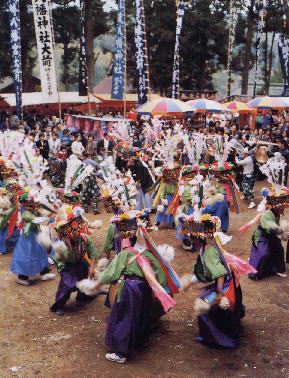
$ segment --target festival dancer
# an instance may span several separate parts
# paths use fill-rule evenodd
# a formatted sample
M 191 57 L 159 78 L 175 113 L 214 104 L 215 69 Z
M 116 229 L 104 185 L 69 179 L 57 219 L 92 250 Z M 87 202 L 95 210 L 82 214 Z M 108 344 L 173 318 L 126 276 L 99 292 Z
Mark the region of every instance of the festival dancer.
M 159 320 L 157 319 L 176 304 L 171 295 L 178 292 L 179 282 L 177 277 L 171 268 L 169 262 L 172 258 L 174 254 L 172 249 L 166 245 L 159 248 L 155 247 L 144 227 L 140 227 L 145 239 L 146 245 L 141 244 L 133 233 L 129 222 L 127 230 L 130 236 L 130 242 L 131 246 L 121 251 L 110 264 L 106 270 L 102 273 L 96 286 L 116 282 L 122 277 L 122 281 L 119 286 L 115 299 L 112 303 L 112 308 L 108 323 L 105 340 L 107 345 L 111 348 L 112 352 L 106 354 L 106 358 L 110 361 L 120 363 L 125 363 L 128 357 L 134 351 L 142 346 L 148 339 L 152 324 Z M 121 219 L 123 232 L 126 232 L 126 219 Z M 161 248 L 166 256 L 165 258 L 161 256 Z
M 288 189 L 277 192 L 274 188 L 270 193 L 269 189 L 264 188 L 261 193 L 264 197 L 263 203 L 265 206 L 265 211 L 259 215 L 260 222 L 252 237 L 252 243 L 250 259 L 250 264 L 258 271 L 254 274 L 249 274 L 249 279 L 258 280 L 265 277 L 277 274 L 279 276 L 283 278 L 287 277 L 284 259 L 284 249 L 280 238 L 286 228 L 286 225 L 280 223 L 280 217 L 284 212 L 285 208 L 289 206 L 289 202 Z
M 199 166 L 187 166 L 183 167 L 182 174 L 182 181 L 179 187 L 179 194 L 181 198 L 182 202 L 182 209 L 181 214 L 177 216 L 178 220 L 178 226 L 176 232 L 176 238 L 183 241 L 182 245 L 184 250 L 188 250 L 191 251 L 193 247 L 191 238 L 189 236 L 182 233 L 183 224 L 185 216 L 194 214 L 194 207 L 198 208 L 201 206 L 202 196 L 202 188 L 203 176 L 199 174 Z
M 283 181 L 285 173 L 286 163 L 284 159 L 279 153 L 275 153 L 267 162 L 260 167 L 261 172 L 267 176 L 268 183 L 272 185 L 271 191 L 267 188 L 263 188 L 261 193 L 263 198 L 257 209 L 259 213 L 253 220 L 239 230 L 243 233 L 251 224 L 259 224 L 253 235 L 250 260 L 250 264 L 257 270 L 257 274 L 250 274 L 249 278 L 256 280 L 260 279 L 264 277 L 276 274 L 281 277 L 286 277 L 286 269 L 284 261 L 284 250 L 280 239 L 281 235 L 285 238 L 287 237 L 286 222 L 280 222 L 280 217 L 284 212 L 285 208 L 289 207 L 289 196 L 288 198 L 289 189 L 280 185 Z
M 194 308 L 198 316 L 198 320 L 200 335 L 196 340 L 204 343 L 209 346 L 215 346 L 231 348 L 236 347 L 239 339 L 241 328 L 240 320 L 245 314 L 244 307 L 242 303 L 242 292 L 239 280 L 240 275 L 255 271 L 255 269 L 238 257 L 231 254 L 225 251 L 222 246 L 232 239 L 219 231 L 221 226 L 220 218 L 207 214 L 203 214 L 199 219 L 192 215 L 190 221 L 190 226 L 195 238 L 195 242 L 199 247 L 199 255 L 193 271 L 193 275 L 183 277 L 182 281 L 182 285 L 185 290 L 192 285 L 198 283 L 205 283 L 210 285 L 204 287 L 205 291 L 200 298 L 196 300 Z
M 38 198 L 36 198 L 36 191 L 32 195 L 32 190 L 30 194 L 27 192 L 19 196 L 19 201 L 24 210 L 22 214 L 22 229 L 17 243 L 14 249 L 11 264 L 11 271 L 19 276 L 17 282 L 22 285 L 27 286 L 31 284 L 29 277 L 35 276 L 40 272 L 40 280 L 46 281 L 47 280 L 54 279 L 55 274 L 49 273 L 49 267 L 47 249 L 40 244 L 37 238 L 40 230 L 39 225 L 43 222 L 47 222 L 48 217 L 43 217 L 40 209 L 41 205 Z
M 60 209 L 55 221 L 55 229 L 58 235 L 59 240 L 52 244 L 55 254 L 53 258 L 57 265 L 59 273 L 61 277 L 56 295 L 55 302 L 50 308 L 51 311 L 61 316 L 64 315 L 64 307 L 73 292 L 77 291 L 76 301 L 89 300 L 91 298 L 80 292 L 77 288 L 76 284 L 85 278 L 94 276 L 95 263 L 99 255 L 96 247 L 91 237 L 89 236 L 88 227 L 89 226 L 82 216 L 83 210 L 78 206 L 73 207 L 69 205 L 65 205 Z
M 157 207 L 156 221 L 155 225 L 158 226 L 162 223 L 175 225 L 174 218 L 174 214 L 167 215 L 167 211 L 175 195 L 178 188 L 178 184 L 181 168 L 178 163 L 171 166 L 162 166 L 162 174 L 159 188 L 157 192 L 153 203 L 153 207 Z
M 203 214 L 210 214 L 213 216 L 217 216 L 221 221 L 221 229 L 223 232 L 227 232 L 229 227 L 229 206 L 224 194 L 219 192 L 215 187 L 211 186 L 204 195 L 203 203 L 205 207 L 202 211 Z

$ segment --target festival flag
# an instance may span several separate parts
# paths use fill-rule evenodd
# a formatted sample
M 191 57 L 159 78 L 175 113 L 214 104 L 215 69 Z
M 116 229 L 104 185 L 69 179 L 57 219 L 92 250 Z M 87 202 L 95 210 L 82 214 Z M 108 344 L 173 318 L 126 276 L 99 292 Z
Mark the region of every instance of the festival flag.
M 259 65 L 260 55 L 260 51 L 265 23 L 266 10 L 267 6 L 267 0 L 256 0 L 255 5 L 256 8 L 258 12 L 259 17 L 257 25 L 256 46 L 256 58 L 255 65 L 254 84 L 254 88 L 253 97 L 255 97 L 256 93 L 257 86 L 260 76 L 260 69 Z
M 136 17 L 135 34 L 136 56 L 136 66 L 138 74 L 137 82 L 138 84 L 138 104 L 145 104 L 148 100 L 149 85 L 148 62 L 148 57 L 146 36 L 145 23 L 145 18 L 143 0 L 136 0 Z
M 86 41 L 85 34 L 85 2 L 84 0 L 80 0 L 80 25 L 81 29 L 80 38 L 80 45 L 79 66 L 79 96 L 87 96 L 88 94 L 87 81 L 87 69 L 86 50 L 85 45 Z
M 283 17 L 282 15 L 283 23 L 283 32 L 278 35 L 278 50 L 280 62 L 282 73 L 284 84 L 284 90 L 283 88 L 282 96 L 288 97 L 289 95 L 289 39 L 287 36 L 287 14 L 289 9 L 288 4 L 288 3 L 283 2 Z
M 178 99 L 180 94 L 179 91 L 179 56 L 180 42 L 180 38 L 182 30 L 183 20 L 185 9 L 185 5 L 183 0 L 180 0 L 178 4 L 177 11 L 177 15 L 176 36 L 175 42 L 174 57 L 173 68 L 172 89 L 172 98 L 177 99 Z
M 10 25 L 10 36 L 11 42 L 12 60 L 14 80 L 15 91 L 16 101 L 16 111 L 20 120 L 22 117 L 22 77 L 21 54 L 20 24 L 19 0 L 8 0 L 9 17 Z
M 232 73 L 231 70 L 233 54 L 233 49 L 235 40 L 236 28 L 238 17 L 241 10 L 241 5 L 242 4 L 237 1 L 233 0 L 229 0 L 229 21 L 228 25 L 229 31 L 228 42 L 227 63 L 227 97 L 228 101 L 230 101 L 231 93 L 231 85 L 232 81 L 231 77 Z
M 53 32 L 51 19 L 50 14 L 50 0 L 32 0 L 32 4 L 34 17 L 34 21 L 37 45 L 39 62 L 40 70 L 40 77 L 42 89 L 42 93 L 46 95 L 49 98 L 53 98 L 57 99 L 57 86 L 54 51 L 53 40 Z
M 113 71 L 112 79 L 112 83 L 111 98 L 116 99 L 122 100 L 124 93 L 125 69 L 126 62 L 125 51 L 126 48 L 125 43 L 126 43 L 125 39 L 125 0 L 118 0 L 118 15 L 116 32 L 116 36 L 114 52 Z

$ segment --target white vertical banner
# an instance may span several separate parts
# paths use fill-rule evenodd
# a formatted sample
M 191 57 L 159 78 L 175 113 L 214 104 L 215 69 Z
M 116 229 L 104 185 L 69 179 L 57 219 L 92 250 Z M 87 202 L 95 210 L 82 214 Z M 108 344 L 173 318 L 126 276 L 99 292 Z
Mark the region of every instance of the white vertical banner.
M 52 26 L 50 14 L 50 0 L 32 0 L 34 19 L 36 37 L 37 43 L 38 55 L 40 70 L 40 77 L 42 89 L 42 93 L 50 99 L 55 98 L 56 102 L 58 96 L 56 75 L 54 50 L 53 41 Z

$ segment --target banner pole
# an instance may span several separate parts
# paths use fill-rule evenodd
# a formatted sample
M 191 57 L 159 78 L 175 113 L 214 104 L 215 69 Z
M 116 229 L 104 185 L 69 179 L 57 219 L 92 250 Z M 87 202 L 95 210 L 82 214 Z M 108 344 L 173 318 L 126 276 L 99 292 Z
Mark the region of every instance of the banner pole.
M 53 24 L 52 13 L 50 3 L 49 4 L 49 13 L 51 29 L 52 41 L 53 50 L 54 58 L 55 73 L 56 87 L 57 92 L 58 104 L 59 119 L 61 122 L 62 118 L 62 111 L 61 100 L 59 90 L 59 84 L 57 78 L 57 74 L 55 56 L 55 41 Z
M 148 52 L 147 36 L 146 31 L 145 14 L 143 10 L 143 20 L 145 36 L 144 42 L 145 44 L 146 62 L 146 66 L 147 86 L 147 100 L 150 101 L 151 94 L 150 81 L 149 65 Z M 144 10 L 144 2 L 145 1 L 141 0 L 141 6 Z
M 20 25 L 20 19 L 19 0 L 8 0 L 9 17 L 11 46 L 13 71 L 15 92 L 16 106 L 16 111 L 18 116 L 21 121 L 22 119 L 22 76 L 21 53 L 21 48 Z
M 124 119 L 126 119 L 127 105 L 126 101 L 127 99 L 126 93 L 127 87 L 127 38 L 126 31 L 127 33 L 126 26 L 126 15 L 125 0 L 124 2 Z

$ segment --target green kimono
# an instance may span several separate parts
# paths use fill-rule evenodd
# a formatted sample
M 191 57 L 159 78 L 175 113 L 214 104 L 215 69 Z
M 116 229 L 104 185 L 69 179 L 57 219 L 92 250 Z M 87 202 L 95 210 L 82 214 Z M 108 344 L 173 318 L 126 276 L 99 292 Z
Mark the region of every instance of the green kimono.
M 222 276 L 226 276 L 228 273 L 225 267 L 222 262 L 219 254 L 216 248 L 212 246 L 208 246 L 205 250 L 202 255 L 199 254 L 197 261 L 194 268 L 194 273 L 200 282 L 206 283 L 211 282 Z
M 163 199 L 167 199 L 170 194 L 175 194 L 177 187 L 177 185 L 176 184 L 166 183 L 163 188 L 163 190 L 161 194 L 161 198 Z
M 132 276 L 143 277 L 142 271 L 136 259 L 129 264 L 128 263 L 129 259 L 136 255 L 128 249 L 124 249 L 115 257 L 108 267 L 101 275 L 99 279 L 99 283 L 102 284 L 111 283 L 120 279 L 121 276 Z M 167 282 L 165 274 L 159 262 L 153 254 L 150 251 L 146 250 L 141 254 L 149 259 L 157 280 L 161 286 L 165 287 L 167 286 Z M 124 283 L 123 279 L 119 287 L 118 296 L 118 302 L 121 297 L 122 292 Z
M 69 264 L 75 264 L 83 260 L 84 255 L 87 254 L 88 258 L 91 259 L 96 259 L 100 256 L 98 251 L 91 237 L 87 235 L 83 235 L 82 237 L 81 246 L 81 256 L 77 253 L 75 249 L 73 247 L 70 251 L 68 247 L 62 252 L 61 257 L 57 252 L 53 258 L 56 263 L 58 268 L 58 272 L 60 273 L 64 270 L 66 265 Z
M 266 234 L 270 234 L 274 229 L 278 229 L 279 227 L 279 219 L 275 216 L 271 210 L 268 210 L 262 215 L 259 226 L 256 230 L 253 235 L 253 241 L 255 245 L 257 245 L 259 240 L 263 230 Z
M 107 230 L 102 248 L 102 252 L 104 253 L 108 253 L 115 249 L 115 242 L 114 244 L 115 238 L 115 226 L 114 224 L 110 224 Z

